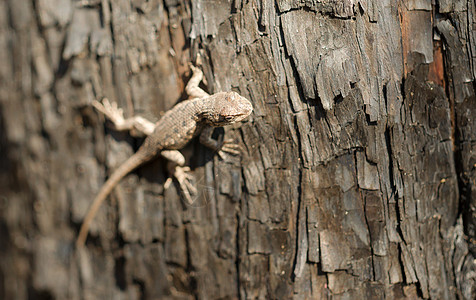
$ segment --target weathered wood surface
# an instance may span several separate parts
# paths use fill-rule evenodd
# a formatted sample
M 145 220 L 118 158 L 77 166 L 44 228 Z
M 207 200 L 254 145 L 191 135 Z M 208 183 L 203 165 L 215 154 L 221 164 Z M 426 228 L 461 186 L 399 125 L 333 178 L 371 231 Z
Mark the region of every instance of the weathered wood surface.
M 428 0 L 256 1 L 35 0 L 31 1 L 4 0 L 0 2 L 0 167 L 0 299 L 50 298 L 63 299 L 216 299 L 220 298 L 267 299 L 376 299 L 389 298 L 473 299 L 476 295 L 476 182 L 476 56 L 475 5 L 473 1 Z M 135 113 L 153 120 L 184 97 L 184 86 L 189 75 L 188 63 L 201 53 L 208 92 L 235 90 L 252 101 L 256 111 L 246 123 L 226 130 L 226 135 L 243 145 L 243 155 L 222 160 L 195 142 L 183 151 L 194 171 L 200 193 L 194 206 L 185 206 L 176 187 L 162 188 L 167 176 L 164 160 L 160 158 L 125 178 L 94 221 L 86 249 L 78 253 L 73 242 L 88 207 L 107 175 L 135 151 L 142 140 L 109 129 L 89 103 L 104 96 L 119 103 L 128 115 Z

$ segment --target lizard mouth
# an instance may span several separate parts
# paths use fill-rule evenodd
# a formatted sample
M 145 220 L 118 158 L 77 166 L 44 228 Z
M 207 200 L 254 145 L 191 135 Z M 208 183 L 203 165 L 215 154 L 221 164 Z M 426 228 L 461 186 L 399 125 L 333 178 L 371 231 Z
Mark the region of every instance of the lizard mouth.
M 251 112 L 251 111 L 248 113 L 243 113 L 235 116 L 234 121 L 233 119 L 233 123 L 239 122 L 243 120 L 249 116 Z
M 250 115 L 252 111 L 252 107 L 251 106 L 248 108 L 244 109 L 244 112 L 237 114 L 233 117 L 233 123 L 239 122 L 245 119 Z

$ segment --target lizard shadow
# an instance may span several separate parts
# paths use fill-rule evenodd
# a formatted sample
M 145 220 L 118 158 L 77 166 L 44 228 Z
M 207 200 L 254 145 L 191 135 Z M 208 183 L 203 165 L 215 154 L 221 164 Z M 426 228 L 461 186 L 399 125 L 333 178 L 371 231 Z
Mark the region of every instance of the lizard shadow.
M 189 166 L 193 180 L 192 184 L 197 190 L 197 194 L 191 195 L 193 202 L 189 203 L 186 201 L 181 201 L 185 207 L 191 207 L 198 208 L 206 206 L 209 204 L 213 193 L 217 192 L 214 184 L 213 175 L 207 172 L 207 165 L 214 160 L 218 153 L 206 147 L 200 143 L 198 138 L 192 141 L 189 145 L 181 150 L 186 159 L 186 166 Z M 212 138 L 220 143 L 224 140 L 225 129 L 218 127 L 213 132 Z M 183 197 L 183 191 L 178 188 Z

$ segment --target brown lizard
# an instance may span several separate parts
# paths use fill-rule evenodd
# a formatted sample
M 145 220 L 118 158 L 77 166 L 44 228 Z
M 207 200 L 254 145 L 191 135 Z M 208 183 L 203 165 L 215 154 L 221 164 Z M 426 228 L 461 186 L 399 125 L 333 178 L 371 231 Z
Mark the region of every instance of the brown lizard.
M 211 149 L 218 151 L 219 156 L 223 152 L 237 154 L 236 145 L 227 140 L 221 143 L 211 138 L 214 127 L 226 126 L 243 120 L 251 114 L 253 108 L 250 101 L 235 92 L 222 92 L 210 95 L 197 86 L 203 78 L 203 73 L 197 67 L 192 67 L 193 75 L 186 87 L 186 91 L 193 99 L 181 102 L 165 113 L 159 121 L 155 124 L 140 117 L 124 119 L 122 110 L 118 108 L 116 103 L 111 103 L 104 98 L 103 105 L 97 101 L 93 101 L 93 105 L 110 119 L 118 130 L 129 130 L 136 129 L 148 136 L 138 151 L 127 160 L 116 170 L 112 174 L 102 187 L 93 202 L 82 224 L 76 243 L 77 247 L 82 247 L 87 237 L 90 224 L 102 203 L 123 177 L 141 165 L 151 160 L 160 154 L 176 164 L 176 177 L 181 185 L 186 185 L 185 174 L 187 168 L 183 167 L 185 160 L 182 154 L 178 150 L 185 146 L 192 138 L 200 133 L 200 142 Z

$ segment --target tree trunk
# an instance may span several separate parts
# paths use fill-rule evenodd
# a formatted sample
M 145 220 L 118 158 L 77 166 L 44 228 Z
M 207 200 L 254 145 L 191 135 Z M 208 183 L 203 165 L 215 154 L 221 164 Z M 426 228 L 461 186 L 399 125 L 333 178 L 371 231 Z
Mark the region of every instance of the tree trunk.
M 62 0 L 0 1 L 0 155 L 0 299 L 325 299 L 398 299 L 402 298 L 471 299 L 476 298 L 476 84 L 476 10 L 474 1 L 427 0 L 255 1 Z M 252 101 L 255 110 L 248 120 L 231 128 L 217 129 L 215 135 L 233 140 L 241 146 L 241 155 L 221 158 L 195 141 L 183 149 L 199 192 L 192 206 L 185 203 L 177 184 L 163 188 L 168 175 L 164 158 L 159 158 L 128 175 L 113 192 L 94 221 L 85 248 L 80 252 L 73 244 L 88 207 L 109 174 L 137 150 L 143 140 L 112 130 L 91 105 L 92 100 L 106 97 L 118 103 L 129 117 L 134 114 L 153 120 L 185 97 L 184 88 L 190 75 L 189 62 L 195 62 L 200 55 L 208 93 L 233 90 Z

